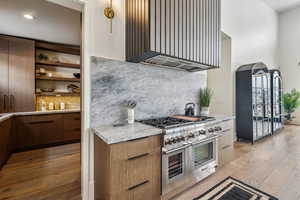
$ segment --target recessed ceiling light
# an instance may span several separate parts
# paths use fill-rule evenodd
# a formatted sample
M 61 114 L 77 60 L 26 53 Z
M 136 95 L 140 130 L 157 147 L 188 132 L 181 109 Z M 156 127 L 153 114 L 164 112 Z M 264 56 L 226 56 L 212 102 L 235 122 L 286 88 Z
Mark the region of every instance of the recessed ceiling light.
M 30 14 L 24 14 L 24 16 L 23 14 L 24 18 L 32 20 L 34 19 L 34 16 Z

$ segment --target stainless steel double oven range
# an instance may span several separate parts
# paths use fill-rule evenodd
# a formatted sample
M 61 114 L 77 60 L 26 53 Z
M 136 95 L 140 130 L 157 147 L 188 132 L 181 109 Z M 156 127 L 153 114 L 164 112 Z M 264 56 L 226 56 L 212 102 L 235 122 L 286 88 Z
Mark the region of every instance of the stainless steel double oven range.
M 163 138 L 162 157 L 162 194 L 168 193 L 180 185 L 185 185 L 186 181 L 193 179 L 199 181 L 215 172 L 218 160 L 217 144 L 218 142 L 218 133 L 222 131 L 222 128 L 219 124 L 213 123 L 214 118 L 200 118 L 204 121 L 198 122 L 194 122 L 187 120 L 168 117 L 164 118 L 145 120 L 140 121 L 140 122 L 162 128 L 164 132 Z M 209 123 L 204 123 L 208 121 L 213 121 Z

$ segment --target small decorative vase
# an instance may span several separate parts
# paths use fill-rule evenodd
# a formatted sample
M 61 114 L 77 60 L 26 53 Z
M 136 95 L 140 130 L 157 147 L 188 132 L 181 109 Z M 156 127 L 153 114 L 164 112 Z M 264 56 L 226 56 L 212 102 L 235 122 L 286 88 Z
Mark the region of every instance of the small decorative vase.
M 129 108 L 127 109 L 128 117 L 128 124 L 134 124 L 134 120 L 135 122 L 134 118 L 135 119 L 134 113 L 134 109 Z
M 201 114 L 200 112 L 201 116 L 205 116 L 205 117 L 209 116 L 209 107 L 201 107 Z

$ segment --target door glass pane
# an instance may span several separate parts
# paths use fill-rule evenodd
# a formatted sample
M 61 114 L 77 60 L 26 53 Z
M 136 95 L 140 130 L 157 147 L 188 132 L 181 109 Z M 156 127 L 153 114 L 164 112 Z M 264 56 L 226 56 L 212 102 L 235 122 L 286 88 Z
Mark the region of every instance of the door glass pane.
M 183 174 L 183 170 L 184 162 L 183 152 L 181 152 L 176 154 L 175 154 L 168 157 L 168 174 L 169 180 Z
M 203 164 L 212 159 L 213 159 L 213 142 L 210 143 L 201 145 L 194 147 L 193 148 L 194 168 L 195 167 L 199 167 L 203 165 Z

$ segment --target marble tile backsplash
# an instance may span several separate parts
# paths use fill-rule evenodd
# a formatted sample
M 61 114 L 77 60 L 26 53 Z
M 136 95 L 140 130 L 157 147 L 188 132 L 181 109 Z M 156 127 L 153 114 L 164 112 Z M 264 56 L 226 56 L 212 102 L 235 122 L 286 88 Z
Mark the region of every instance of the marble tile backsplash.
M 121 105 L 128 100 L 133 100 L 137 101 L 137 106 L 135 109 L 135 119 L 142 119 L 154 117 L 160 117 L 177 114 L 183 114 L 185 103 L 192 102 L 198 103 L 199 99 L 199 89 L 206 86 L 207 80 L 207 76 L 206 72 L 199 72 L 193 73 L 147 65 L 126 62 L 100 58 L 92 57 L 91 74 L 91 126 L 96 127 L 100 125 L 104 125 L 118 123 L 122 123 L 126 121 L 127 115 L 126 109 Z

